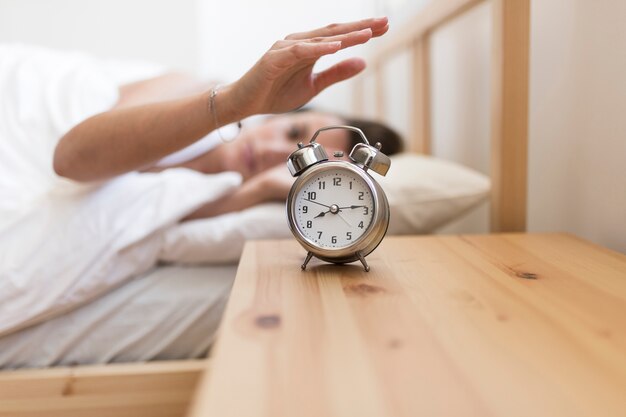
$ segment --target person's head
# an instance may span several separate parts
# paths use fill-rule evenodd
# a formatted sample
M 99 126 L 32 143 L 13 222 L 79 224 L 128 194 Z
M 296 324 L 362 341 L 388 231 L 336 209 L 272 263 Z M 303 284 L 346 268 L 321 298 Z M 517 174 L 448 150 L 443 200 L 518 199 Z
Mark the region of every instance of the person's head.
M 350 125 L 361 129 L 372 145 L 377 142 L 382 142 L 382 152 L 388 155 L 400 152 L 403 148 L 401 137 L 390 128 L 380 123 L 361 119 L 343 117 L 320 111 L 308 110 L 289 113 L 283 115 L 271 116 L 258 125 L 249 127 L 244 127 L 236 140 L 220 146 L 220 155 L 224 169 L 238 171 L 247 179 L 278 164 L 285 164 L 290 153 L 297 149 L 297 142 L 307 143 L 318 129 L 332 125 Z M 338 129 L 321 132 L 316 141 L 322 145 L 330 156 L 335 151 L 343 151 L 346 157 L 355 144 L 361 142 L 360 136 L 356 133 L 346 130 Z
M 375 145 L 377 142 L 381 142 L 381 151 L 388 156 L 402 152 L 404 148 L 402 137 L 394 130 L 388 126 L 380 122 L 366 119 L 349 117 L 343 117 L 344 124 L 359 128 L 365 135 L 371 145 Z M 347 131 L 350 143 L 349 144 L 348 153 L 358 143 L 362 142 L 361 136 L 357 133 L 352 131 Z

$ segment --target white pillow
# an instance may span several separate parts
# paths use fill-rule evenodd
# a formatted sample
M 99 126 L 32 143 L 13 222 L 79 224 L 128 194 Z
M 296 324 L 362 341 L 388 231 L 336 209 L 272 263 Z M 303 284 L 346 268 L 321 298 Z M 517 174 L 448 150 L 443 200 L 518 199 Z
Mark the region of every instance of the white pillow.
M 415 154 L 405 153 L 392 156 L 392 165 L 386 177 L 375 177 L 385 191 L 390 205 L 391 215 L 388 234 L 420 234 L 429 233 L 459 217 L 485 200 L 490 192 L 490 181 L 488 177 L 478 172 L 458 164 L 433 157 Z
M 412 234 L 429 233 L 457 218 L 486 199 L 490 188 L 489 178 L 480 173 L 454 163 L 431 157 L 406 153 L 391 157 L 392 165 L 386 177 L 373 174 L 385 191 L 390 204 L 391 216 L 388 234 Z M 164 262 L 183 263 L 235 263 L 241 255 L 245 241 L 249 239 L 287 238 L 292 236 L 287 224 L 285 203 L 274 203 L 253 207 L 249 209 L 212 218 L 186 222 L 168 229 L 165 233 L 160 258 Z
M 208 263 L 212 264 L 229 263 L 235 263 L 240 257 L 246 240 L 253 239 L 277 239 L 292 236 L 287 224 L 286 218 L 285 203 L 271 203 L 255 206 L 244 210 L 210 218 L 185 222 L 170 228 L 164 232 L 163 244 L 159 259 L 164 262 L 181 263 Z

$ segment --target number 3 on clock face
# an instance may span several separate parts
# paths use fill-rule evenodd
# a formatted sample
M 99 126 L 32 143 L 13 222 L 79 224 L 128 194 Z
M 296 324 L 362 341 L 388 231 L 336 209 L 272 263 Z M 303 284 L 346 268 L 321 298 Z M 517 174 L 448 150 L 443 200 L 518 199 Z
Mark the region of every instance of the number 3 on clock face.
M 367 183 L 358 175 L 348 170 L 334 169 L 321 172 L 311 177 L 304 183 L 295 197 L 292 209 L 296 227 L 305 238 L 317 246 L 332 249 L 337 249 L 353 245 L 368 229 L 374 216 L 375 207 L 372 192 Z

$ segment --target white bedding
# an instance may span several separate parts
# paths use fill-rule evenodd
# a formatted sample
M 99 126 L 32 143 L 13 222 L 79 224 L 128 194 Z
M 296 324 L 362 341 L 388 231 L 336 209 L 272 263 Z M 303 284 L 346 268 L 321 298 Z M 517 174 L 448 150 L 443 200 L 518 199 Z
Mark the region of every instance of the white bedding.
M 57 178 L 51 169 L 52 154 L 57 141 L 70 127 L 93 114 L 107 110 L 117 101 L 119 84 L 144 74 L 155 75 L 159 69 L 143 69 L 131 64 L 127 68 L 80 54 L 55 52 L 38 48 L 0 44 L 0 197 L 0 337 L 8 335 L 67 313 L 95 300 L 153 267 L 159 260 L 180 263 L 212 263 L 237 262 L 246 239 L 289 236 L 283 204 L 257 207 L 211 219 L 178 224 L 179 220 L 205 202 L 218 198 L 240 184 L 242 178 L 236 173 L 206 175 L 184 169 L 170 169 L 158 174 L 129 173 L 104 184 L 82 186 Z M 437 159 L 407 155 L 393 158 L 389 179 L 382 181 L 392 207 L 391 232 L 404 233 L 429 232 L 484 200 L 489 190 L 489 180 L 476 172 Z
M 202 204 L 224 194 L 240 183 L 240 176 L 233 173 L 208 176 L 187 169 L 177 169 L 158 174 L 128 174 L 89 190 L 47 194 L 37 207 L 23 212 L 20 218 L 0 233 L 0 335 L 50 318 L 90 301 L 156 264 L 161 248 L 163 230 L 175 224 Z
M 209 176 L 185 169 L 168 170 L 159 174 L 130 173 L 103 184 L 84 186 L 57 178 L 52 169 L 52 155 L 59 138 L 71 127 L 93 114 L 107 110 L 117 101 L 119 85 L 142 73 L 146 76 L 156 75 L 156 69 L 131 63 L 125 67 L 78 53 L 53 51 L 28 45 L 0 45 L 0 336 L 49 319 L 93 300 L 155 265 L 161 248 L 162 232 L 204 203 L 219 197 L 241 183 L 241 175 L 230 173 Z
M 178 359 L 202 357 L 213 342 L 235 275 L 236 266 L 212 266 L 196 267 L 163 266 L 154 268 L 94 301 L 61 316 L 4 337 L 0 338 L 0 369 L 28 367 L 68 366 L 80 364 Z

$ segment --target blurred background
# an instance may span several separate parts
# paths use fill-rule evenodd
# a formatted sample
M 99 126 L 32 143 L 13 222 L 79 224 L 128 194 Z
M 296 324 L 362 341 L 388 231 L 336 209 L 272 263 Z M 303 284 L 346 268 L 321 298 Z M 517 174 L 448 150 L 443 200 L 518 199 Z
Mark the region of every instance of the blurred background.
M 532 0 L 531 8 L 528 231 L 568 231 L 626 254 L 626 118 L 623 114 L 626 107 L 626 32 L 623 19 L 626 14 L 626 2 L 622 0 Z M 315 28 L 329 23 L 382 15 L 390 16 L 391 32 L 401 27 L 404 20 L 425 5 L 427 0 L 319 0 L 312 2 L 277 0 L 163 0 L 159 1 L 135 0 L 0 0 L 0 42 L 16 41 L 63 49 L 77 49 L 107 58 L 145 60 L 226 82 L 237 79 L 277 40 L 291 33 Z M 434 155 L 459 162 L 485 173 L 489 171 L 489 78 L 491 5 L 485 3 L 449 23 L 432 35 L 431 61 L 432 85 L 432 134 Z M 385 73 L 389 80 L 385 93 L 392 106 L 386 115 L 390 124 L 401 132 L 406 132 L 409 124 L 406 108 L 408 104 L 406 64 L 390 62 Z M 352 108 L 352 83 L 346 82 L 322 93 L 313 103 L 319 107 L 348 114 Z M 440 232 L 484 232 L 488 230 L 487 209 L 484 205 Z M 320 70 L 347 56 L 367 56 L 367 45 L 324 58 L 319 64 Z M 366 93 L 365 111 L 373 111 L 373 106 Z

